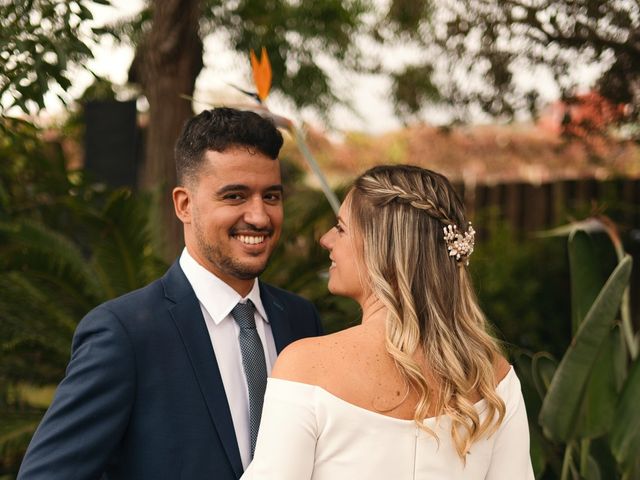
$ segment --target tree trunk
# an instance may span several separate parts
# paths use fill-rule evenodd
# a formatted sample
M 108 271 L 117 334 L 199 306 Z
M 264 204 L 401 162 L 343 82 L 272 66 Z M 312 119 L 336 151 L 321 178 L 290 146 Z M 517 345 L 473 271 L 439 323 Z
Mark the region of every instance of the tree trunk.
M 175 142 L 185 121 L 193 115 L 191 103 L 196 79 L 203 66 L 203 47 L 199 32 L 200 0 L 154 0 L 152 28 L 136 53 L 130 74 L 141 83 L 150 106 L 146 137 L 145 158 L 141 179 L 141 188 L 152 194 L 151 232 L 164 258 L 169 262 L 174 259 L 183 244 L 182 226 L 175 215 L 170 192 L 176 184 L 176 176 L 173 152 Z

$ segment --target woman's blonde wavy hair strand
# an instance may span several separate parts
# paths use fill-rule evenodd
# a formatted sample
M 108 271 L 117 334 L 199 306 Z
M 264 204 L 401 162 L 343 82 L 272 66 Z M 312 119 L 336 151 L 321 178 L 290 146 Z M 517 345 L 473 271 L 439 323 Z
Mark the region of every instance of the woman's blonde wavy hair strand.
M 438 438 L 423 422 L 429 412 L 446 415 L 452 420 L 451 433 L 458 454 L 463 460 L 474 442 L 496 431 L 505 414 L 505 405 L 496 392 L 495 365 L 501 353 L 496 341 L 488 332 L 486 320 L 478 305 L 467 270 L 462 263 L 449 256 L 443 237 L 443 226 L 454 225 L 461 227 L 467 224 L 462 203 L 449 181 L 442 175 L 422 168 L 396 165 L 372 168 L 358 178 L 348 196 L 351 221 L 362 235 L 364 246 L 364 262 L 369 276 L 368 285 L 372 292 L 389 310 L 386 326 L 386 346 L 401 374 L 418 395 L 414 418 L 420 427 Z M 486 415 L 481 418 L 472 400 L 478 395 L 486 401 Z M 429 380 L 414 355 L 421 350 L 428 369 Z

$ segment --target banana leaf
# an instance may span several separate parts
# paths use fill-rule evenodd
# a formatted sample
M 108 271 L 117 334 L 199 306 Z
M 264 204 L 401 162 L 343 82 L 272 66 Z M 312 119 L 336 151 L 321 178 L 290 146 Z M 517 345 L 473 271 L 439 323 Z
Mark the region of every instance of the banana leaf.
M 610 436 L 610 441 L 612 452 L 619 463 L 626 466 L 630 465 L 637 461 L 640 454 L 640 408 L 637 406 L 640 398 L 640 358 L 635 360 L 631 368 L 617 406 L 613 425 Z
M 584 396 L 590 376 L 593 372 L 602 345 L 613 326 L 621 301 L 623 293 L 629 282 L 632 263 L 631 257 L 626 255 L 618 265 L 605 284 L 579 328 L 572 342 L 556 370 L 547 395 L 544 399 L 539 419 L 546 435 L 552 439 L 567 442 L 574 438 L 580 414 L 583 409 Z
M 533 367 L 533 357 L 530 353 L 515 347 L 511 354 L 512 362 L 520 380 L 529 419 L 530 443 L 530 452 L 532 464 L 536 478 L 540 478 L 544 475 L 550 473 L 559 478 L 562 465 L 557 450 L 544 436 L 542 430 L 535 420 L 540 410 L 542 396 L 538 392 L 535 386 Z M 550 354 L 543 352 L 535 355 L 546 358 L 543 363 L 552 362 Z
M 584 473 L 584 480 L 601 480 L 602 476 L 601 475 L 600 468 L 598 463 L 593 457 L 589 455 L 587 459 L 587 467 Z
M 538 352 L 532 356 L 532 363 L 531 367 L 533 382 L 541 398 L 545 397 L 552 380 L 554 374 L 557 368 L 558 362 L 554 359 L 552 355 L 547 352 Z
M 572 334 L 575 334 L 605 282 L 605 279 L 599 267 L 600 263 L 594 260 L 596 256 L 591 237 L 583 230 L 573 230 L 569 236 L 568 246 L 571 282 L 572 326 Z
M 611 428 L 618 399 L 618 391 L 616 379 L 616 357 L 619 352 L 620 338 L 620 331 L 617 327 L 608 333 L 598 352 L 582 398 L 582 408 L 576 428 L 576 437 L 582 439 L 598 437 L 608 432 Z

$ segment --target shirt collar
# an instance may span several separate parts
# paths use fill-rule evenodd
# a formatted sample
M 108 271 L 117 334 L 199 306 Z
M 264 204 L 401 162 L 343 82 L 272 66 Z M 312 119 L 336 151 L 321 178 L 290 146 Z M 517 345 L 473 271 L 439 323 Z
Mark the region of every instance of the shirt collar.
M 264 321 L 269 322 L 260 296 L 259 281 L 255 279 L 251 290 L 244 298 L 230 286 L 197 262 L 189 253 L 185 246 L 179 260 L 179 264 L 192 287 L 197 298 L 207 311 L 216 325 L 226 318 L 237 303 L 251 300 L 255 306 L 259 315 Z

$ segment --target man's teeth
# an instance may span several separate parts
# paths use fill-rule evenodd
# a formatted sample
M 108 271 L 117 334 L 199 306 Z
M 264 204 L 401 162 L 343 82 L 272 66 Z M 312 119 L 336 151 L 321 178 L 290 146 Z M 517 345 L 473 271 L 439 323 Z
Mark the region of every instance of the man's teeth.
M 258 244 L 263 242 L 265 237 L 263 236 L 251 236 L 239 235 L 235 237 L 243 243 L 253 245 Z

